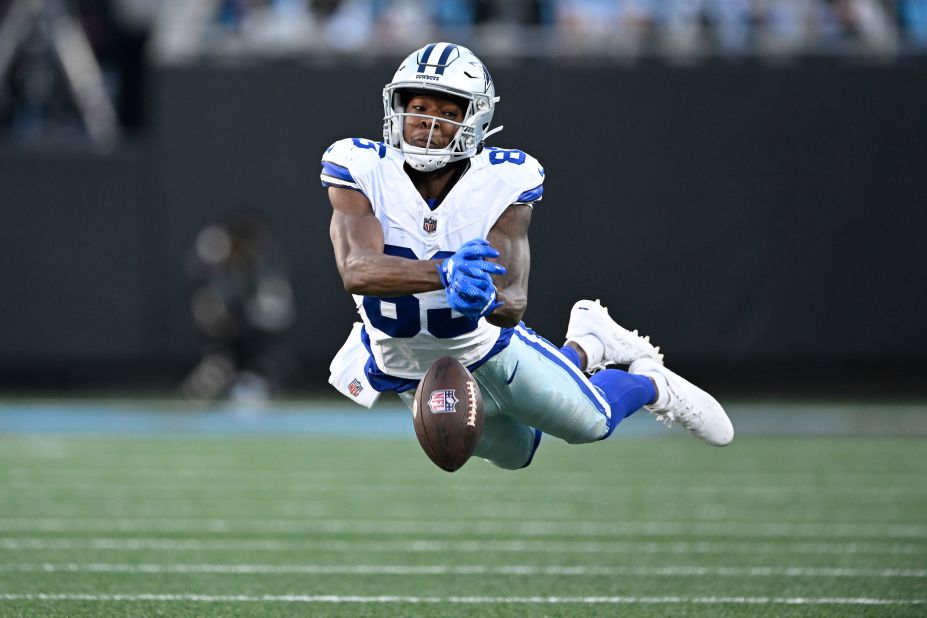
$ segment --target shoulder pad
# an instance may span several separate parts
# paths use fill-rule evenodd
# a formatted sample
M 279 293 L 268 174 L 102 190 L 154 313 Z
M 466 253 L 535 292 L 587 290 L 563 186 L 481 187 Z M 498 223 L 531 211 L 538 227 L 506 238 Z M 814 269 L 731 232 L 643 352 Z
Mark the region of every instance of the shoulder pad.
M 486 148 L 488 161 L 508 184 L 519 190 L 519 194 L 514 203 L 525 203 L 530 204 L 541 200 L 543 195 L 544 170 L 538 160 L 523 151 L 515 149 Z
M 347 138 L 335 142 L 323 153 L 321 178 L 323 186 L 338 186 L 355 189 L 359 188 L 355 177 L 362 175 L 368 170 L 379 162 L 386 154 L 386 146 L 382 143 L 360 138 Z

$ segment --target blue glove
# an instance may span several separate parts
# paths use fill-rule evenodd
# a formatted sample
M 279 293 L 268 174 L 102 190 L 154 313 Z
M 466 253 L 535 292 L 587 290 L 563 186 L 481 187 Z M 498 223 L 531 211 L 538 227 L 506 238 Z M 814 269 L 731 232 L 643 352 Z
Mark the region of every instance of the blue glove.
M 489 314 L 502 304 L 497 299 L 495 287 L 489 275 L 478 269 L 479 276 L 471 276 L 459 271 L 445 291 L 448 303 L 451 308 L 461 314 L 472 319 L 477 319 Z
M 483 239 L 474 239 L 466 243 L 454 254 L 441 262 L 438 266 L 439 273 L 443 287 L 448 288 L 459 273 L 480 279 L 480 273 L 485 273 L 491 275 L 503 275 L 506 271 L 504 267 L 496 263 L 484 261 L 488 258 L 494 258 L 499 256 L 499 252 Z
M 507 271 L 503 266 L 485 260 L 500 254 L 484 239 L 475 239 L 464 244 L 456 253 L 439 264 L 438 268 L 449 306 L 454 310 L 472 319 L 477 319 L 490 313 L 503 303 L 496 301 L 496 291 L 490 275 L 503 275 Z

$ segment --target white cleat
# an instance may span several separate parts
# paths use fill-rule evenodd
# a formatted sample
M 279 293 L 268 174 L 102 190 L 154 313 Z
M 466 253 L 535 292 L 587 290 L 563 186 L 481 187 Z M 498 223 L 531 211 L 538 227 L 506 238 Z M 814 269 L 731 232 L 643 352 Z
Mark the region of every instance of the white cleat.
M 634 362 L 629 368 L 629 373 L 646 376 L 652 379 L 656 385 L 658 396 L 654 403 L 645 407 L 669 427 L 676 420 L 693 434 L 711 445 L 724 446 L 732 441 L 734 434 L 733 426 L 723 408 L 711 395 L 682 378 L 659 363 L 647 358 L 643 358 Z
M 590 374 L 608 365 L 617 364 L 629 364 L 641 358 L 647 358 L 662 364 L 663 356 L 659 349 L 651 344 L 648 337 L 641 337 L 636 330 L 632 332 L 615 323 L 609 315 L 607 309 L 597 300 L 579 300 L 572 308 L 566 336 L 566 341 L 572 341 L 580 345 L 586 353 L 588 361 L 585 371 Z

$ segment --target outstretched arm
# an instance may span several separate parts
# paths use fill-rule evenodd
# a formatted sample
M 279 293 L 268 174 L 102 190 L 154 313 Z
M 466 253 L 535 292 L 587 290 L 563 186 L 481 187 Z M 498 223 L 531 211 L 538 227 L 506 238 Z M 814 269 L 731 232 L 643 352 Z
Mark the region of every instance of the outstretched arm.
M 443 289 L 434 260 L 413 260 L 384 254 L 384 239 L 382 229 L 366 196 L 357 191 L 329 186 L 328 193 L 333 209 L 330 232 L 338 270 L 342 278 L 345 290 L 354 294 L 373 296 L 398 296 Z
M 528 230 L 531 220 L 532 208 L 525 204 L 511 204 L 499 218 L 488 234 L 488 242 L 501 253 L 497 261 L 507 269 L 506 274 L 493 277 L 496 289 L 497 299 L 504 303 L 486 317 L 487 321 L 499 327 L 513 327 L 520 322 L 527 306 L 527 296 L 530 265 L 530 251 L 528 239 Z

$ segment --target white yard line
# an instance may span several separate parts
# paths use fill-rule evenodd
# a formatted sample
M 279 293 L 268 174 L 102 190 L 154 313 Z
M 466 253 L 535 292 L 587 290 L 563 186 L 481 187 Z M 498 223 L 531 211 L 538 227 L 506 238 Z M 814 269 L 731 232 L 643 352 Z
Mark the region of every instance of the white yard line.
M 477 552 L 533 553 L 538 552 L 653 554 L 721 554 L 872 555 L 927 555 L 927 546 L 907 543 L 878 543 L 862 542 L 840 543 L 770 543 L 742 541 L 682 542 L 664 541 L 638 542 L 606 541 L 560 541 L 493 539 L 451 541 L 419 538 L 395 540 L 349 540 L 321 539 L 317 540 L 245 539 L 130 538 L 80 538 L 0 537 L 0 548 L 8 550 L 44 551 L 50 550 L 139 551 L 216 551 L 299 552 L 314 551 L 379 553 L 400 552 L 418 553 Z
M 159 523 L 154 533 L 189 532 L 189 520 L 208 520 L 212 517 L 225 518 L 233 512 L 236 520 L 316 522 L 340 519 L 358 514 L 339 507 L 323 497 L 297 500 L 269 498 L 257 494 L 250 496 L 242 495 L 233 499 L 217 497 L 195 502 L 161 499 L 154 495 L 109 500 L 65 501 L 61 498 L 44 500 L 22 497 L 6 510 L 0 503 L 0 534 L 30 530 L 22 521 L 38 515 L 41 521 L 36 532 L 67 532 L 61 525 L 47 523 L 40 514 L 53 513 L 56 520 L 74 519 L 83 521 L 97 517 L 124 520 L 152 519 L 151 513 L 161 513 L 168 523 Z M 827 509 L 806 509 L 801 518 L 787 518 L 774 524 L 778 526 L 787 521 L 795 525 L 828 527 L 853 526 L 881 527 L 888 526 L 923 526 L 922 520 L 911 517 L 917 507 L 873 501 L 864 509 L 859 502 L 842 514 L 844 520 L 826 520 Z M 691 518 L 701 525 L 749 524 L 750 520 L 769 517 L 769 507 L 762 502 L 733 504 L 724 502 L 705 506 L 694 511 L 681 505 L 660 511 L 665 520 Z M 567 502 L 545 507 L 543 513 L 545 525 L 562 527 L 568 535 L 577 523 L 588 530 L 595 526 L 614 526 L 616 522 L 633 522 L 641 518 L 641 511 L 625 503 L 609 510 L 610 521 L 576 521 L 577 510 Z M 501 513 L 497 501 L 467 504 L 467 521 L 492 522 L 486 525 L 511 525 L 538 517 L 538 509 L 530 503 L 508 505 Z M 383 504 L 378 513 L 385 521 L 419 520 L 422 509 L 412 508 L 413 502 Z M 432 512 L 432 522 L 445 518 L 456 521 L 461 515 L 460 502 L 447 502 Z M 122 532 L 142 531 L 137 524 L 125 524 L 133 527 Z M 422 533 L 436 534 L 430 524 Z M 102 526 L 81 532 L 104 531 Z M 598 536 L 580 531 L 579 536 Z M 261 534 L 259 529 L 247 534 Z M 521 532 L 510 536 L 527 536 Z M 856 535 L 840 533 L 840 537 Z M 4 522 L 11 524 L 5 530 Z
M 270 497 L 260 493 L 218 496 L 204 496 L 195 492 L 196 500 L 191 502 L 190 494 L 180 497 L 149 493 L 132 497 L 114 495 L 104 498 L 92 492 L 68 500 L 60 495 L 37 496 L 33 494 L 18 497 L 0 490 L 11 503 L 7 509 L 0 503 L 0 532 L 4 521 L 12 521 L 13 526 L 21 525 L 22 520 L 51 513 L 56 520 L 73 519 L 84 520 L 97 517 L 125 520 L 151 519 L 151 513 L 164 513 L 163 517 L 171 520 L 220 518 L 234 512 L 238 520 L 245 518 L 268 520 L 322 520 L 341 519 L 345 510 L 324 496 L 291 497 Z M 834 527 L 846 525 L 887 526 L 923 525 L 922 521 L 911 516 L 915 506 L 906 506 L 909 502 L 874 501 L 856 503 L 840 512 L 841 519 L 826 517 L 830 514 L 826 508 L 805 509 L 797 524 Z M 678 503 L 675 508 L 662 510 L 662 517 L 667 520 L 689 518 L 705 524 L 736 520 L 743 523 L 768 517 L 769 505 L 764 501 L 742 502 L 715 501 L 694 511 Z M 510 523 L 536 519 L 539 511 L 531 501 L 510 503 L 501 512 L 496 500 L 474 503 L 470 500 L 466 507 L 468 520 Z M 388 521 L 414 520 L 421 517 L 421 509 L 413 508 L 415 501 L 384 502 L 379 510 L 379 516 Z M 551 525 L 562 523 L 569 525 L 577 521 L 577 511 L 568 501 L 544 507 L 543 521 Z M 586 525 L 638 520 L 641 516 L 640 509 L 624 503 L 609 510 L 609 522 L 580 522 Z M 460 517 L 460 505 L 467 500 L 461 498 L 444 503 L 440 511 L 433 511 L 433 519 Z
M 706 567 L 685 565 L 672 565 L 656 567 L 628 566 L 535 566 L 521 565 L 499 566 L 475 565 L 336 565 L 302 564 L 279 565 L 267 564 L 139 564 L 117 563 L 73 563 L 26 563 L 0 564 L 0 572 L 89 573 L 161 574 L 166 573 L 191 574 L 262 574 L 275 575 L 298 574 L 325 575 L 495 575 L 528 576 L 550 575 L 563 576 L 598 576 L 697 577 L 702 576 L 835 578 L 854 577 L 877 578 L 927 578 L 927 569 L 894 569 L 809 567 L 731 566 Z
M 123 601 L 233 603 L 243 602 L 264 603 L 339 603 L 410 604 L 616 604 L 639 605 L 669 604 L 744 605 L 828 605 L 867 606 L 922 605 L 927 604 L 927 599 L 913 598 L 823 597 L 692 597 L 669 596 L 659 597 L 611 596 L 561 597 L 553 596 L 507 597 L 453 596 L 448 597 L 426 596 L 300 595 L 214 595 L 192 594 L 91 594 L 69 593 L 1 593 L 0 601 L 59 601 L 118 602 Z
M 717 521 L 702 522 L 664 521 L 612 521 L 498 520 L 477 519 L 436 521 L 407 519 L 387 520 L 308 519 L 304 518 L 275 519 L 168 518 L 77 517 L 73 518 L 38 517 L 34 518 L 0 518 L 0 533 L 32 531 L 43 532 L 81 532 L 104 531 L 137 532 L 226 533 L 373 534 L 385 535 L 396 534 L 473 535 L 495 534 L 522 537 L 562 536 L 611 537 L 618 535 L 670 536 L 689 535 L 764 538 L 792 538 L 797 536 L 820 538 L 864 538 L 927 539 L 927 526 L 918 524 L 761 522 Z

